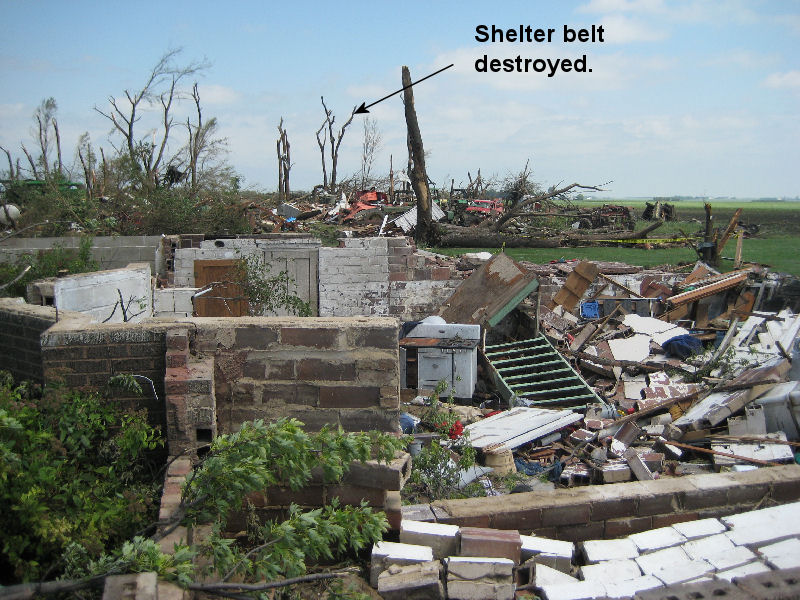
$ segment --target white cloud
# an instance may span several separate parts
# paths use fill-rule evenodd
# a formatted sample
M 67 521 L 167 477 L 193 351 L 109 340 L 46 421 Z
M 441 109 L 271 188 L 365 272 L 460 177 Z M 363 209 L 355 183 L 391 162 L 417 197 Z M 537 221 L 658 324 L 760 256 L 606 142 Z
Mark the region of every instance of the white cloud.
M 779 56 L 774 54 L 769 55 L 741 49 L 742 50 L 734 50 L 721 54 L 710 57 L 701 64 L 708 66 L 735 66 L 750 69 L 762 69 L 775 64 L 779 61 Z
M 763 82 L 766 87 L 778 89 L 793 89 L 800 88 L 800 70 L 791 70 L 793 71 L 771 73 Z
M 611 15 L 602 18 L 599 24 L 603 25 L 605 34 L 604 41 L 613 44 L 623 44 L 635 42 L 652 42 L 666 39 L 668 36 L 666 31 L 657 29 L 649 26 L 640 19 L 634 19 L 621 15 Z
M 235 103 L 240 97 L 238 93 L 232 88 L 220 85 L 212 84 L 204 84 L 198 86 L 202 104 L 213 105 L 223 105 Z
M 592 0 L 587 4 L 578 8 L 579 12 L 598 13 L 628 12 L 647 13 L 659 12 L 664 10 L 663 0 Z

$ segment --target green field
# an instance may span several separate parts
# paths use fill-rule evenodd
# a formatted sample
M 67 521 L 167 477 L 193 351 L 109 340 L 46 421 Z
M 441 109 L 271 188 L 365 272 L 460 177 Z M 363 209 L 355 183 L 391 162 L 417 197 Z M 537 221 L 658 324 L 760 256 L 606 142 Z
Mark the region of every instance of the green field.
M 740 220 L 746 223 L 759 225 L 759 233 L 754 237 L 743 240 L 743 260 L 770 266 L 773 271 L 789 273 L 800 277 L 800 203 L 788 202 L 715 202 L 711 201 L 715 227 L 722 229 L 726 226 L 737 208 L 744 208 Z M 616 261 L 648 267 L 670 264 L 693 263 L 697 258 L 696 252 L 689 247 L 644 249 L 594 246 L 578 248 L 534 249 L 512 248 L 506 252 L 515 259 L 539 263 L 572 258 L 603 261 Z M 704 228 L 705 214 L 703 202 L 697 201 L 676 202 L 677 220 L 665 223 L 662 227 L 650 234 L 651 239 L 685 234 L 691 237 L 700 234 Z M 454 255 L 477 251 L 497 251 L 497 248 L 447 248 L 435 250 L 443 254 Z M 645 201 L 609 200 L 605 203 L 622 204 L 633 208 L 640 216 L 645 206 Z M 728 243 L 722 257 L 734 257 L 736 241 L 734 236 Z M 722 270 L 731 270 L 733 261 L 723 260 L 721 266 Z M 636 230 L 646 227 L 649 222 L 637 220 Z M 583 206 L 596 206 L 603 202 L 590 202 Z

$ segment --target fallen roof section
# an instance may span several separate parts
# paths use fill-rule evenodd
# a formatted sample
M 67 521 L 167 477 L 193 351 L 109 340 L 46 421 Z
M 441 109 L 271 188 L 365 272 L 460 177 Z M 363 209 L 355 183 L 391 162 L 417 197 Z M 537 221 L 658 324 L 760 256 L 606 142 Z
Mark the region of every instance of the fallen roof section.
M 555 410 L 539 408 L 515 407 L 508 411 L 504 411 L 467 426 L 465 430 L 469 432 L 469 442 L 475 448 L 486 451 L 493 451 L 506 449 L 512 450 L 532 441 L 543 437 L 566 426 L 576 422 L 584 418 L 581 414 L 566 410 Z
M 492 327 L 496 325 L 523 300 L 538 287 L 537 277 L 505 254 L 501 252 L 483 265 L 460 285 L 439 311 L 439 315 L 449 323 L 479 324 L 485 327 Z

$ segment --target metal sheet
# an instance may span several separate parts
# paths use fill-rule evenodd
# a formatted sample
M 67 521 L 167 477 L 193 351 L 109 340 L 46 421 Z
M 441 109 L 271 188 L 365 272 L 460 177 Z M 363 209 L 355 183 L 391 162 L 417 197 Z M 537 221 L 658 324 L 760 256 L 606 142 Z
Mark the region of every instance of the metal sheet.
M 469 440 L 472 446 L 479 449 L 507 449 L 512 450 L 532 441 L 540 438 L 582 419 L 581 414 L 566 410 L 554 410 L 538 408 L 516 407 L 508 411 L 502 412 L 467 426 L 464 430 L 469 431 Z

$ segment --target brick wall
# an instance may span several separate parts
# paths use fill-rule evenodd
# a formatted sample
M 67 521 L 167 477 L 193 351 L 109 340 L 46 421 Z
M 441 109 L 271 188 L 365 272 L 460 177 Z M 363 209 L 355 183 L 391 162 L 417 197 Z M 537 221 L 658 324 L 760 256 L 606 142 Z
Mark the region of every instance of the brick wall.
M 148 382 L 140 381 L 144 392 L 142 396 L 119 396 L 122 405 L 134 409 L 147 408 L 150 423 L 165 430 L 166 420 L 164 401 L 165 347 L 165 337 L 169 324 L 155 322 L 131 324 L 91 324 L 84 321 L 67 320 L 59 322 L 41 335 L 41 354 L 45 380 L 51 382 L 62 381 L 71 388 L 102 389 L 113 374 L 135 374 L 147 377 L 153 381 L 158 400 L 154 396 Z
M 317 430 L 326 424 L 339 425 L 350 431 L 376 429 L 395 432 L 399 418 L 398 324 L 395 319 L 379 318 L 304 319 L 274 318 L 210 319 L 192 319 L 196 327 L 190 331 L 187 376 L 196 362 L 213 356 L 213 379 L 218 427 L 222 433 L 234 431 L 242 421 L 260 418 L 270 420 L 282 417 L 297 417 L 310 429 Z
M 406 238 L 346 238 L 341 248 L 320 248 L 319 284 L 320 316 L 395 316 L 403 320 L 417 320 L 436 313 L 439 308 L 461 282 L 461 280 L 451 280 L 452 273 L 449 267 L 439 265 L 430 253 L 416 251 L 410 239 Z
M 43 383 L 42 355 L 40 337 L 42 333 L 56 323 L 57 318 L 74 318 L 83 319 L 82 315 L 61 311 L 59 315 L 54 307 L 29 305 L 16 299 L 0 298 L 0 369 L 9 371 L 17 381 L 30 380 Z
M 464 526 L 490 527 L 500 529 L 518 529 L 523 533 L 570 541 L 619 537 L 684 521 L 723 516 L 800 499 L 800 465 L 785 465 L 749 471 L 697 475 L 648 481 L 588 486 L 547 492 L 522 493 L 505 496 L 501 504 L 494 497 L 438 501 L 429 506 L 424 505 L 403 509 L 413 512 L 417 520 L 431 520 Z

